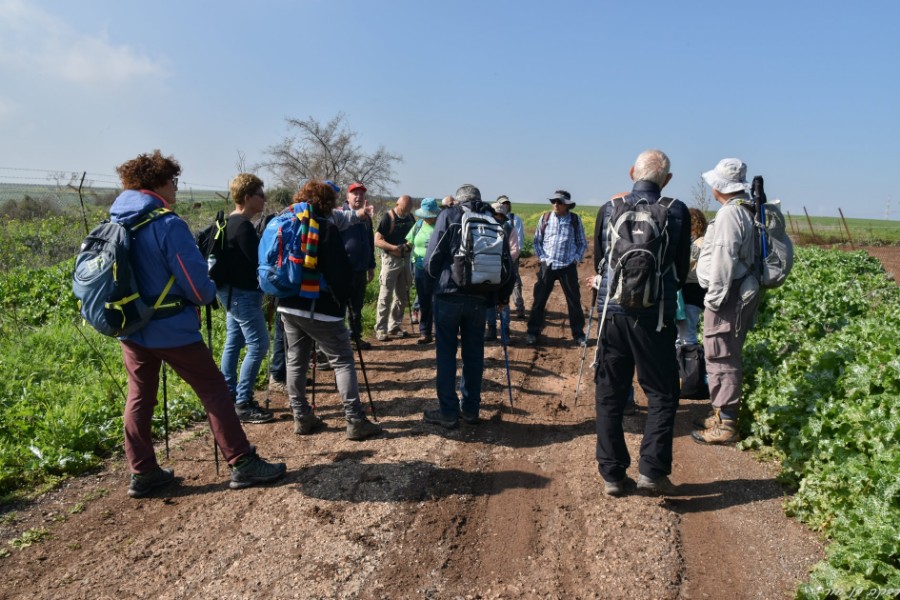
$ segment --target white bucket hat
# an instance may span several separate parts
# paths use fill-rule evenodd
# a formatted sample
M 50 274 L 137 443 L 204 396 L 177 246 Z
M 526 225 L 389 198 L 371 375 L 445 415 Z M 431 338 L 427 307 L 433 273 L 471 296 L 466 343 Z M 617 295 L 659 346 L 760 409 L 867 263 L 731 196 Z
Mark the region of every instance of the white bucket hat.
M 749 189 L 746 179 L 747 165 L 737 158 L 725 158 L 720 161 L 713 170 L 708 171 L 702 174 L 702 177 L 711 188 L 725 194 L 736 192 L 745 191 Z

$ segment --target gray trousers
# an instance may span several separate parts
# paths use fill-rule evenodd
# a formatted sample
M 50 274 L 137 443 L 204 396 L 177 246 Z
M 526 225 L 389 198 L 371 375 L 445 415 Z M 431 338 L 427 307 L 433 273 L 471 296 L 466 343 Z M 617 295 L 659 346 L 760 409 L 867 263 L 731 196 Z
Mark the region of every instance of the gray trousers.
M 519 270 L 519 259 L 517 259 L 513 265 L 515 276 L 515 282 L 511 296 L 511 304 L 513 304 L 518 311 L 524 311 L 525 305 L 522 290 L 522 282 Z
M 404 313 L 409 302 L 409 293 L 412 282 L 409 256 L 398 257 L 382 252 L 382 258 L 380 276 L 380 287 L 377 305 L 377 314 L 375 328 L 376 332 L 391 333 L 399 333 L 403 328 L 403 321 Z
M 347 419 L 363 419 L 364 414 L 359 395 L 359 388 L 349 331 L 343 321 L 320 321 L 281 312 L 284 324 L 286 340 L 286 382 L 292 410 L 295 416 L 304 416 L 310 412 L 311 408 L 306 398 L 306 378 L 314 343 L 325 354 L 334 370 L 336 385 Z
M 704 312 L 703 341 L 711 402 L 713 407 L 736 415 L 741 405 L 742 372 L 742 350 L 748 331 L 752 325 L 760 298 L 758 292 L 745 303 L 741 298 L 739 281 L 732 283 L 725 301 L 716 312 L 706 307 Z

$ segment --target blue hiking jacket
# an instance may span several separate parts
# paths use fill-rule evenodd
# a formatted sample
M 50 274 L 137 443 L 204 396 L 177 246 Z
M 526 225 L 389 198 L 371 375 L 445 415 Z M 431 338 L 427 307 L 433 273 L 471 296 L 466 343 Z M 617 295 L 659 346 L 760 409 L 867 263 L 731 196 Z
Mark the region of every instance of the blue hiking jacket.
M 141 296 L 146 303 L 153 304 L 172 276 L 176 278 L 168 295 L 183 298 L 185 307 L 173 316 L 153 320 L 136 333 L 120 338 L 149 348 L 174 348 L 202 341 L 199 307 L 212 302 L 216 291 L 215 283 L 208 277 L 208 266 L 199 249 L 187 224 L 173 212 L 154 220 L 136 232 L 132 248 L 132 261 Z M 156 208 L 170 208 L 161 197 L 147 190 L 126 190 L 119 195 L 110 209 L 111 221 L 129 221 Z

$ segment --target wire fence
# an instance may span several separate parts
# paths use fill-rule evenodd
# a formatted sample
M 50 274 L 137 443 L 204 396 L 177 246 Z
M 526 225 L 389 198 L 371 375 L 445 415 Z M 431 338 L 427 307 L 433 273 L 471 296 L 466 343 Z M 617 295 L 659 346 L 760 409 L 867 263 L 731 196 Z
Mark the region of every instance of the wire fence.
M 87 204 L 98 206 L 109 206 L 121 190 L 119 178 L 113 174 L 104 174 L 81 171 L 73 171 L 0 167 L 0 205 L 12 201 L 17 203 L 30 200 L 58 206 L 62 208 L 80 203 L 82 199 Z M 217 192 L 223 196 L 227 193 L 220 187 L 198 184 L 180 180 L 179 199 L 193 203 L 221 199 Z

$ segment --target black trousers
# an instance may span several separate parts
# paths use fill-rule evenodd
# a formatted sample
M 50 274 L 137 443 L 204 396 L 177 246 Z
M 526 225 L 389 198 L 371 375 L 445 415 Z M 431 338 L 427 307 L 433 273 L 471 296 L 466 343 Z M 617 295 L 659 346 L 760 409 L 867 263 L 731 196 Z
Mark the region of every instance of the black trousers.
M 623 431 L 623 410 L 631 389 L 635 367 L 638 374 L 638 380 L 648 399 L 648 413 L 640 450 L 639 473 L 654 479 L 671 474 L 673 433 L 680 389 L 675 347 L 676 330 L 674 321 L 666 320 L 660 332 L 656 332 L 657 318 L 639 318 L 623 314 L 608 315 L 600 341 L 599 365 L 595 377 L 596 428 L 597 436 L 596 456 L 600 474 L 607 481 L 622 480 L 631 462 Z
M 527 333 L 537 336 L 543 328 L 546 314 L 546 305 L 556 281 L 559 281 L 566 299 L 571 330 L 573 339 L 584 335 L 585 318 L 581 302 L 577 268 L 577 263 L 573 263 L 561 269 L 552 269 L 542 262 L 537 280 L 534 287 L 532 308 L 527 325 Z
M 361 316 L 365 298 L 365 293 L 368 282 L 367 279 L 367 271 L 353 271 L 351 274 L 351 290 L 348 307 L 354 316 L 350 321 L 352 334 L 354 338 L 362 333 Z

